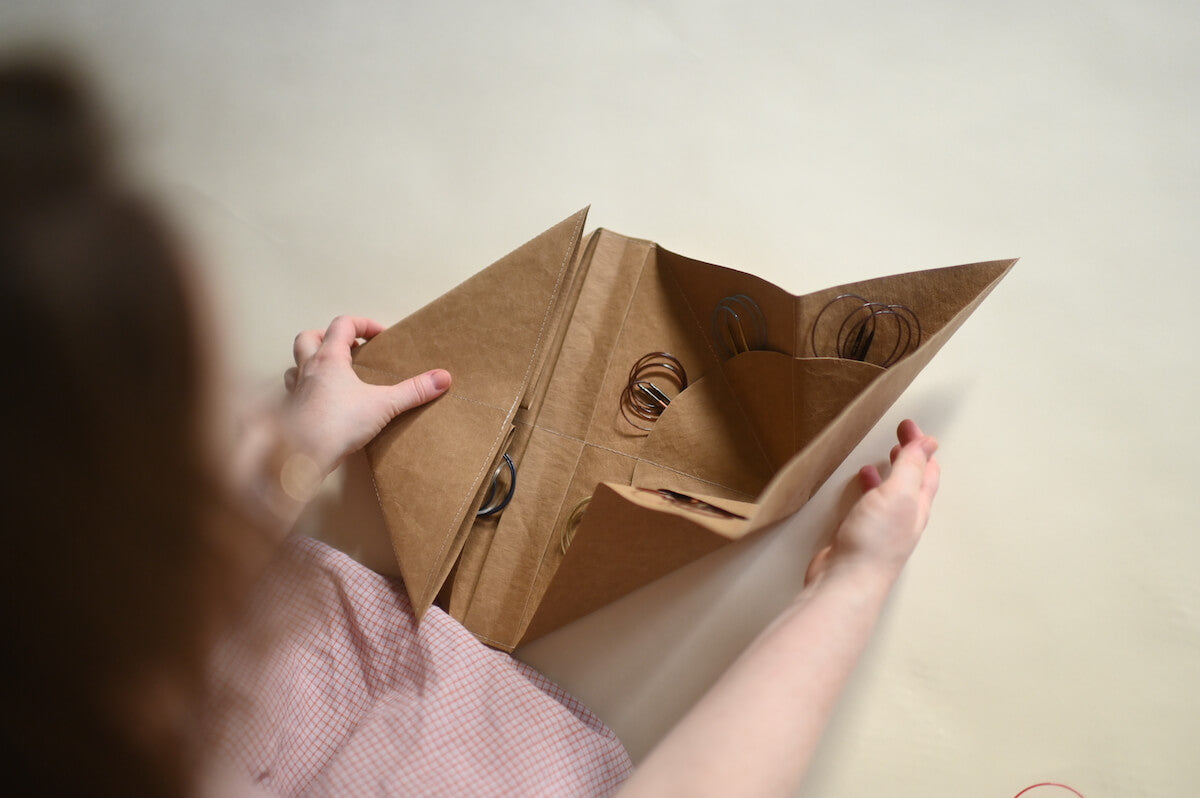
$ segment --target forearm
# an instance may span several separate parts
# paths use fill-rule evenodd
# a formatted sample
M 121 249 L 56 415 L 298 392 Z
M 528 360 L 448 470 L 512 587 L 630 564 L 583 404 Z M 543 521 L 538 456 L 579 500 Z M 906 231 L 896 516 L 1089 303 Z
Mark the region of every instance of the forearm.
M 323 482 L 326 470 L 306 450 L 296 446 L 276 418 L 274 413 L 261 413 L 254 417 L 243 420 L 239 436 L 229 456 L 228 474 L 235 494 L 242 498 L 245 508 L 264 530 L 281 540 L 291 531 L 304 508 Z
M 802 592 L 791 606 L 743 653 L 733 666 L 653 751 L 626 786 L 622 795 L 791 795 L 796 792 L 842 690 L 869 639 L 896 575 L 846 562 L 831 568 Z

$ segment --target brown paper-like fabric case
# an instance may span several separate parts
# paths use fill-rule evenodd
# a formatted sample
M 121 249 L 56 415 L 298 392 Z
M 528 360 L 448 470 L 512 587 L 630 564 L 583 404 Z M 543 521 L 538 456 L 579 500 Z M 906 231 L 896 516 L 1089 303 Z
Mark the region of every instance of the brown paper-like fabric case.
M 380 504 L 405 584 L 419 616 L 436 600 L 486 644 L 506 650 L 553 630 L 719 547 L 784 519 L 803 505 L 1016 261 L 1003 260 L 893 275 L 795 297 L 754 276 L 675 255 L 653 244 L 600 229 L 583 238 L 586 208 L 540 235 L 359 348 L 354 368 L 366 382 L 392 383 L 432 368 L 447 368 L 455 379 L 448 394 L 395 420 L 367 448 Z M 909 307 L 921 321 L 921 344 L 890 367 L 813 354 L 813 324 L 831 300 L 846 293 Z M 691 382 L 645 433 L 628 423 L 618 409 L 632 363 L 651 351 L 671 352 L 684 364 Z M 740 294 L 754 298 L 765 320 L 765 338 L 755 350 L 730 356 L 714 338 L 712 311 L 723 298 Z M 506 451 L 518 467 L 518 488 L 504 512 L 487 518 L 475 517 L 500 459 Z M 636 488 L 674 489 L 745 517 L 729 519 Z M 591 500 L 564 554 L 561 533 L 570 515 L 589 496 Z M 815 351 L 828 355 L 830 331 L 819 327 Z

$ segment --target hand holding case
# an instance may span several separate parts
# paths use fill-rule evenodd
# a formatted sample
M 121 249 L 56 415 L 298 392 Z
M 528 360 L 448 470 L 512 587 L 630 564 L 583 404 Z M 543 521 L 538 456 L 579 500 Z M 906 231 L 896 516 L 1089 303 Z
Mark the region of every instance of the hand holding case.
M 675 255 L 655 244 L 600 229 L 583 238 L 586 208 L 540 235 L 357 349 L 354 368 L 365 382 L 392 383 L 432 368 L 447 368 L 455 381 L 446 396 L 397 418 L 367 448 L 379 502 L 411 602 L 420 616 L 436 601 L 487 644 L 509 651 L 732 541 L 794 514 L 839 465 L 935 353 L 1016 262 L 1005 260 L 893 275 L 795 297 L 752 275 Z M 848 294 L 912 310 L 921 332 L 905 355 L 886 367 L 830 354 L 847 328 L 820 321 L 833 299 Z M 648 352 L 670 352 L 684 365 L 690 382 L 646 429 L 633 426 L 620 408 L 632 364 Z M 762 314 L 752 350 L 733 352 L 713 314 L 719 303 L 732 296 L 749 297 Z M 505 452 L 516 465 L 517 488 L 504 512 L 484 518 L 475 517 Z M 659 489 L 675 491 L 704 503 L 671 501 Z

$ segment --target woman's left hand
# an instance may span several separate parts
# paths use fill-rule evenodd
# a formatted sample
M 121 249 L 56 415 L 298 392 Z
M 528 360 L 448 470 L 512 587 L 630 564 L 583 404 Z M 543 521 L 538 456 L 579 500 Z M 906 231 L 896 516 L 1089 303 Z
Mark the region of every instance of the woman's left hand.
M 313 459 L 323 475 L 331 472 L 346 456 L 362 447 L 372 439 L 394 418 L 404 412 L 437 398 L 448 389 L 452 378 L 446 370 L 435 369 L 390 386 L 373 385 L 362 381 L 352 369 L 352 352 L 361 339 L 369 339 L 385 329 L 377 322 L 359 317 L 339 316 L 324 330 L 311 330 L 300 333 L 294 340 L 293 353 L 296 365 L 285 373 L 285 385 L 289 393 L 282 410 L 282 421 L 292 444 Z

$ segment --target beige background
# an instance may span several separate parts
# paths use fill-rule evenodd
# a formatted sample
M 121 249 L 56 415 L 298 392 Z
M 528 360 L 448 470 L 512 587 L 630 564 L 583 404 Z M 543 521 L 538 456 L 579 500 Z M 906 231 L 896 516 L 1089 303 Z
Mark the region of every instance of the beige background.
M 214 289 L 232 369 L 244 384 L 273 383 L 288 364 L 291 336 L 345 311 L 395 321 L 578 207 L 593 204 L 591 223 L 655 240 L 678 252 L 755 272 L 797 293 L 880 274 L 1018 255 L 1023 259 L 811 504 L 794 534 L 771 534 L 711 557 L 525 650 L 522 655 L 588 701 L 640 757 L 796 590 L 813 540 L 832 529 L 854 467 L 882 455 L 896 421 L 914 415 L 942 439 L 945 478 L 934 517 L 821 751 L 805 796 L 988 796 L 1007 798 L 1038 780 L 1066 781 L 1088 796 L 1191 796 L 1200 784 L 1200 579 L 1197 352 L 1200 317 L 1200 158 L 1197 154 L 1200 5 L 1188 2 L 941 2 L 885 3 L 489 2 L 25 2 L 0 5 L 0 37 L 65 41 L 97 69 L 126 125 L 139 161 L 184 218 Z

